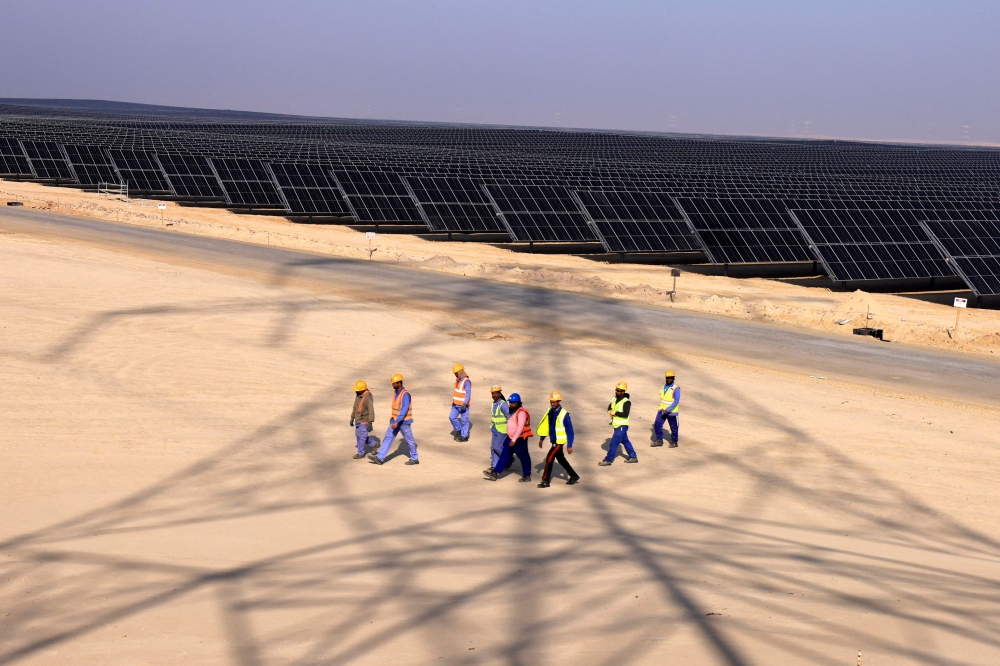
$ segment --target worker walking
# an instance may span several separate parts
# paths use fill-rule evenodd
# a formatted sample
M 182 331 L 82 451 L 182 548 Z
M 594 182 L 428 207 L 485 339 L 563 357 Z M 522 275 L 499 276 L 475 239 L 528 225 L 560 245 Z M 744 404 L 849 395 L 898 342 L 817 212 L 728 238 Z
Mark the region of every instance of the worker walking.
M 352 457 L 358 459 L 364 458 L 369 435 L 372 430 L 375 417 L 374 404 L 374 399 L 365 381 L 359 380 L 354 385 L 356 396 L 352 410 L 350 423 L 355 429 L 357 444 L 357 454 Z
M 496 465 L 491 469 L 483 471 L 487 479 L 495 481 L 506 468 L 514 454 L 519 458 L 522 468 L 522 475 L 519 481 L 523 483 L 531 481 L 531 463 L 527 440 L 534 434 L 531 429 L 529 412 L 524 408 L 519 394 L 513 392 L 509 400 L 509 416 L 506 426 L 506 433 L 505 444 Z
M 663 428 L 664 422 L 669 423 L 670 435 L 670 448 L 678 448 L 679 428 L 678 422 L 679 404 L 681 393 L 680 388 L 676 383 L 674 370 L 668 370 L 665 374 L 665 385 L 660 391 L 660 400 L 657 415 L 654 421 L 654 441 L 652 446 L 657 447 L 663 446 Z
M 496 467 L 506 442 L 506 431 L 509 415 L 509 407 L 499 384 L 490 388 L 493 401 L 491 410 L 492 414 L 491 435 L 491 469 Z
M 452 435 L 456 442 L 465 442 L 469 440 L 470 422 L 469 408 L 471 399 L 471 381 L 462 364 L 457 364 L 452 367 L 456 379 L 453 394 L 453 403 L 450 414 L 450 421 L 453 427 Z
M 370 454 L 368 457 L 371 463 L 381 465 L 385 462 L 386 456 L 397 435 L 401 433 L 409 446 L 409 459 L 405 465 L 419 465 L 417 446 L 412 433 L 413 411 L 412 399 L 409 391 L 403 387 L 403 375 L 396 373 L 391 378 L 391 383 L 394 390 L 394 395 L 392 399 L 392 416 L 385 436 L 377 453 Z
M 541 483 L 537 484 L 539 488 L 549 488 L 554 461 L 558 461 L 566 471 L 569 477 L 566 485 L 574 485 L 581 479 L 569 463 L 564 453 L 573 454 L 574 432 L 569 413 L 561 407 L 562 395 L 558 392 L 554 392 L 549 396 L 550 408 L 542 418 L 537 429 L 537 433 L 540 437 L 539 448 L 543 446 L 546 437 L 551 437 L 551 447 L 547 455 Z
M 598 465 L 603 466 L 611 466 L 617 454 L 619 444 L 624 445 L 628 457 L 626 463 L 637 463 L 638 461 L 635 451 L 628 437 L 628 432 L 630 417 L 630 408 L 631 404 L 626 381 L 621 381 L 616 385 L 614 398 L 608 407 L 608 413 L 611 418 L 611 424 L 614 429 L 613 436 L 610 443 L 607 455 Z

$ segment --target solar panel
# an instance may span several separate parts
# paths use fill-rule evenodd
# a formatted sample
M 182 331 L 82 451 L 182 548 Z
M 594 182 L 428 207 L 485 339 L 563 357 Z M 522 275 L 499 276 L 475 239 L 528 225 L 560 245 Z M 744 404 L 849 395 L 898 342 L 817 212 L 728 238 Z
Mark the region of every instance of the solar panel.
M 493 202 L 513 240 L 519 242 L 591 242 L 600 240 L 567 189 L 563 187 L 543 185 L 519 185 L 501 184 L 483 186 Z
M 101 184 L 119 184 L 121 180 L 109 156 L 100 147 L 81 145 L 67 144 L 63 147 L 78 184 L 86 186 L 97 186 Z
M 807 262 L 817 260 L 807 246 L 806 240 L 781 202 L 762 200 L 734 199 L 679 198 L 677 203 L 703 242 L 706 251 L 713 264 Z
M 225 193 L 227 202 L 233 206 L 244 207 L 275 207 L 286 208 L 285 203 L 278 191 L 277 186 L 263 161 L 253 159 L 212 157 L 210 161 L 214 168 Z
M 150 153 L 142 151 L 117 149 L 111 148 L 108 152 L 122 179 L 128 186 L 130 192 L 157 193 L 169 193 L 171 190 L 161 169 L 154 156 Z
M 220 183 L 207 158 L 199 155 L 181 154 L 166 154 L 156 153 L 154 155 L 164 174 L 175 196 L 183 198 L 198 199 L 224 200 L 225 196 Z
M 73 180 L 74 177 L 64 155 L 55 142 L 47 141 L 37 141 L 25 140 L 21 142 L 33 170 L 38 179 Z
M 700 241 L 695 235 L 668 194 L 664 193 L 603 190 L 578 190 L 574 193 L 584 211 L 589 215 L 607 251 L 614 252 L 697 252 L 703 251 Z
M 913 210 L 860 209 L 846 210 L 818 209 L 814 210 L 798 209 L 791 212 L 816 250 L 830 277 L 839 281 L 914 279 L 951 276 L 955 274 L 921 226 Z
M 372 171 L 351 171 L 338 169 L 333 172 L 336 179 L 346 195 L 348 203 L 358 222 L 418 224 L 426 224 L 407 188 L 398 175 L 390 172 Z
M 302 215 L 323 215 L 346 216 L 352 214 L 338 185 L 322 165 L 305 163 L 270 163 L 269 166 L 290 213 Z
M 931 212 L 923 221 L 923 225 L 952 265 L 977 295 L 1000 295 L 1000 211 L 977 211 Z
M 0 175 L 7 176 L 20 176 L 29 177 L 33 176 L 30 165 L 18 141 L 14 139 L 4 137 L 0 137 Z
M 423 214 L 428 228 L 434 231 L 465 232 L 507 232 L 502 222 L 498 217 L 492 204 L 482 190 L 480 185 L 470 179 L 439 177 L 406 177 L 405 182 L 409 187 L 418 208 Z

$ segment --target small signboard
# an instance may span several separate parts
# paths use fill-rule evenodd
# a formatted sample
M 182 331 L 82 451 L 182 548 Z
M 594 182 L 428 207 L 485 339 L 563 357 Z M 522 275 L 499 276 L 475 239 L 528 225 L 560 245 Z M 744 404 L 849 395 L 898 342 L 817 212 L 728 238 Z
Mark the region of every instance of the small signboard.
M 959 308 L 967 308 L 967 299 L 963 298 L 954 298 L 954 307 Z
M 366 238 L 369 240 L 373 240 L 376 236 L 376 232 L 372 232 L 368 231 L 370 232 L 366 232 Z
M 164 203 L 160 203 L 156 205 L 159 210 L 165 210 L 166 208 L 166 204 Z

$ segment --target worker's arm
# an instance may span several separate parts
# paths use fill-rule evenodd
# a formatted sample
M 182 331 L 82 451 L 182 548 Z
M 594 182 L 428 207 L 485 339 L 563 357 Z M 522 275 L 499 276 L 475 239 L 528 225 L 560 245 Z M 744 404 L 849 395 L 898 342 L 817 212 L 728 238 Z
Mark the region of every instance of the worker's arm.
M 679 387 L 674 389 L 673 398 L 673 402 L 668 406 L 666 411 L 670 411 L 677 407 L 679 403 L 680 397 L 680 391 L 681 391 Z
M 471 385 L 471 381 L 469 378 L 465 378 L 464 383 L 465 395 L 464 406 L 468 407 L 471 401 L 471 393 L 472 389 Z
M 574 431 L 572 423 L 570 414 L 567 413 L 564 422 L 564 426 L 566 431 L 567 439 L 566 447 L 568 451 L 572 451 L 574 440 Z

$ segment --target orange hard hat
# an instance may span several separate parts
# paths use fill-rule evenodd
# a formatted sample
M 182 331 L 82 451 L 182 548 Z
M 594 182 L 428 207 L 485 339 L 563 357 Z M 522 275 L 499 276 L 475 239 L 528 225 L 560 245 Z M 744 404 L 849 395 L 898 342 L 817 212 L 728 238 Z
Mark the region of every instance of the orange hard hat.
M 554 391 L 550 394 L 549 399 L 551 401 L 562 401 L 563 397 L 562 399 L 561 393 L 557 391 Z
M 391 379 L 391 383 L 402 382 L 403 380 L 403 375 L 398 373 L 392 375 Z

